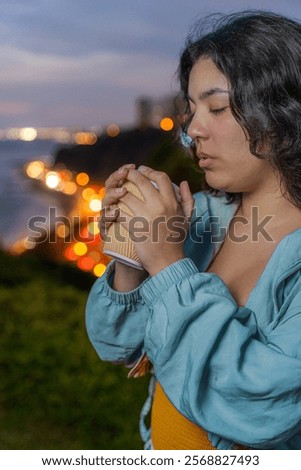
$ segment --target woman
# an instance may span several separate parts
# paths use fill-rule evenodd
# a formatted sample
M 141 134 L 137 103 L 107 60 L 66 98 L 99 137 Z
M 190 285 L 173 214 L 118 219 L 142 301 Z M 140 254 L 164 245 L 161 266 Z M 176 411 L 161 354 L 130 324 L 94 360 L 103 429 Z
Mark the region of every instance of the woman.
M 151 431 L 141 426 L 144 441 L 150 438 L 154 449 L 225 449 L 238 448 L 301 449 L 301 132 L 301 25 L 281 16 L 264 12 L 244 12 L 226 17 L 209 33 L 190 37 L 181 58 L 179 72 L 182 94 L 187 104 L 188 118 L 184 127 L 184 142 L 188 143 L 196 160 L 205 173 L 206 182 L 210 189 L 192 196 L 187 181 L 180 184 L 181 204 L 177 201 L 168 175 L 143 167 L 137 171 L 133 165 L 126 165 L 108 179 L 104 205 L 111 208 L 102 218 L 103 231 L 123 214 L 114 209 L 120 199 L 138 216 L 142 214 L 150 224 L 147 240 L 135 245 L 145 271 L 139 271 L 116 262 L 110 264 L 106 274 L 95 282 L 87 302 L 87 329 L 94 347 L 103 360 L 135 365 L 132 375 L 137 375 L 148 357 L 154 370 L 155 388 L 152 405 Z M 174 241 L 168 220 L 180 216 L 191 222 L 185 242 L 177 236 Z M 145 198 L 143 203 L 119 186 L 127 179 L 138 185 Z M 154 244 L 152 230 L 158 217 L 163 218 Z M 157 182 L 157 190 L 150 180 Z

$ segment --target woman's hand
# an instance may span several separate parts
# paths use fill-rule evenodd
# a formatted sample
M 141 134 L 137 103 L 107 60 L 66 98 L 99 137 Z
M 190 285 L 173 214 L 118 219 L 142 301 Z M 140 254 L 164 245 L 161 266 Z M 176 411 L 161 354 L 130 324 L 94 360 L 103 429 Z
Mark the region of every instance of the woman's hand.
M 117 219 L 118 213 L 118 209 L 117 204 L 120 198 L 126 194 L 126 189 L 121 187 L 123 185 L 127 178 L 129 170 L 135 168 L 135 164 L 126 164 L 121 167 L 108 178 L 105 183 L 105 196 L 102 201 L 102 210 L 100 222 L 100 233 L 103 240 L 105 240 L 107 232 L 111 224 Z
M 107 232 L 111 224 L 118 218 L 119 212 L 117 204 L 121 197 L 125 195 L 127 191 L 126 189 L 121 187 L 127 179 L 128 173 L 130 170 L 135 168 L 135 164 L 126 164 L 121 167 L 108 178 L 105 183 L 106 194 L 102 202 L 103 206 L 99 227 L 100 225 L 100 233 L 103 240 L 105 240 Z M 143 271 L 132 268 L 117 261 L 115 263 L 115 272 L 113 284 L 113 288 L 118 291 L 129 291 L 137 287 L 147 276 L 146 271 Z
M 127 179 L 137 185 L 144 198 L 143 202 L 129 192 L 120 198 L 134 215 L 130 216 L 123 211 L 119 211 L 118 220 L 129 230 L 131 238 L 135 241 L 135 249 L 144 267 L 150 275 L 154 275 L 174 262 L 184 258 L 184 241 L 187 234 L 189 218 L 194 205 L 194 201 L 187 182 L 182 182 L 180 186 L 180 202 L 178 199 L 171 181 L 167 174 L 144 167 L 139 167 L 139 171 L 129 168 Z M 157 188 L 153 185 L 151 181 L 155 183 Z

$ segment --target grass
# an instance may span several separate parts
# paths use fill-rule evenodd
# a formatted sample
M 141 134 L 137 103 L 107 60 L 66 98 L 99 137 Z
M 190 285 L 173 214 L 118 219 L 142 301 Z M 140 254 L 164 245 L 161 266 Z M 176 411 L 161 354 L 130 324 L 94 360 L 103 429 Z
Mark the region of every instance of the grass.
M 0 449 L 142 449 L 138 428 L 139 413 L 147 394 L 148 379 L 126 379 L 127 372 L 125 368 L 101 362 L 92 348 L 85 331 L 84 312 L 88 292 L 95 279 L 68 266 L 58 265 L 28 256 L 13 257 L 0 252 L 0 417 L 2 424 L 0 431 Z

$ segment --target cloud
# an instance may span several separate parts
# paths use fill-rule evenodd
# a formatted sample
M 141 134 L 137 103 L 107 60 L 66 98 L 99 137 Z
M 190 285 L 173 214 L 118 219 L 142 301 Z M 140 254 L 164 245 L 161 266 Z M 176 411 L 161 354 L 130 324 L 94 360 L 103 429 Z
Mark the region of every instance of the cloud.
M 63 57 L 58 55 L 34 53 L 16 47 L 0 46 L 0 61 L 7 64 L 5 68 L 0 68 L 0 95 L 5 113 L 1 113 L 0 128 L 9 125 L 33 125 L 37 126 L 60 125 L 85 126 L 114 121 L 122 125 L 135 121 L 135 102 L 138 96 L 147 95 L 153 97 L 162 96 L 171 94 L 175 88 L 173 77 L 177 66 L 177 59 L 169 56 L 168 60 L 162 57 L 134 52 L 128 54 L 103 52 L 93 53 L 78 57 Z
M 32 106 L 28 103 L 26 102 L 14 101 L 0 101 L 0 115 L 11 116 L 15 116 L 24 115 L 28 113 L 32 110 Z
M 127 90 L 129 89 L 148 92 L 157 91 L 160 86 L 166 89 L 166 84 L 176 70 L 176 60 L 171 58 L 167 59 L 160 57 L 132 52 L 127 54 L 102 52 L 89 54 L 79 57 L 64 57 L 56 55 L 47 55 L 35 53 L 13 47 L 0 46 L 0 61 L 7 66 L 0 68 L 0 79 L 2 86 L 9 85 L 17 85 L 23 87 L 30 85 L 43 85 L 64 84 L 68 86 L 82 83 L 88 87 L 91 83 L 103 85 L 110 84 L 112 88 L 117 87 Z
M 133 120 L 135 99 L 143 94 L 153 97 L 166 95 L 178 89 L 174 78 L 179 54 L 190 26 L 195 18 L 216 11 L 230 12 L 247 8 L 265 8 L 301 18 L 301 0 L 255 0 L 229 0 L 223 2 L 219 0 L 191 0 L 187 2 L 180 0 L 154 0 L 150 2 L 138 0 L 112 0 L 108 1 L 90 0 L 2 0 L 0 24 L 0 120 L 0 126 L 15 125 L 56 125 L 72 125 L 76 122 L 84 126 L 96 122 Z

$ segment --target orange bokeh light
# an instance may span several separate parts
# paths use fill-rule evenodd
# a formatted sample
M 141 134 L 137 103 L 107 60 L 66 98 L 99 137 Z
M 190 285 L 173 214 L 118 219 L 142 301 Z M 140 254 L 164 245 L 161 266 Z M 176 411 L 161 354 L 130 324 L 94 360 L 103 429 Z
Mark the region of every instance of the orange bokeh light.
M 88 249 L 86 244 L 82 242 L 78 242 L 74 245 L 73 249 L 75 254 L 79 256 L 82 256 L 86 254 Z
M 77 264 L 79 268 L 85 271 L 89 271 L 92 270 L 95 264 L 95 261 L 90 257 L 86 256 L 78 260 Z
M 164 117 L 160 122 L 160 128 L 165 131 L 171 131 L 173 129 L 174 125 L 174 123 L 172 119 L 168 117 Z
M 70 229 L 65 224 L 61 224 L 57 227 L 56 231 L 57 235 L 61 238 L 67 238 L 70 233 Z
M 94 145 L 97 141 L 97 135 L 91 132 L 77 132 L 74 137 L 75 143 L 79 145 Z
M 67 182 L 66 182 L 62 190 L 64 194 L 71 195 L 75 194 L 77 190 L 77 186 L 76 183 L 69 181 Z
M 71 247 L 69 247 L 66 249 L 64 254 L 66 259 L 70 261 L 75 261 L 77 259 L 77 255 L 75 254 L 73 248 Z
M 99 190 L 99 194 L 102 199 L 104 197 L 106 192 L 105 187 L 103 187 Z
M 95 193 L 95 190 L 92 188 L 89 187 L 85 189 L 82 192 L 82 196 L 84 200 L 89 201 L 90 201 L 90 200 Z
M 76 181 L 78 185 L 83 186 L 87 185 L 89 182 L 89 175 L 83 172 L 81 173 L 79 173 L 76 177 Z
M 120 127 L 116 124 L 113 123 L 109 125 L 106 130 L 109 137 L 117 137 L 119 135 L 120 131 Z
M 26 170 L 27 175 L 31 178 L 38 179 L 42 178 L 42 177 L 45 167 L 44 163 L 40 161 L 32 161 L 34 162 L 30 162 L 27 167 Z
M 93 270 L 93 271 L 95 275 L 95 276 L 99 277 L 104 273 L 106 269 L 106 265 L 102 263 L 97 263 L 99 264 L 96 264 Z

